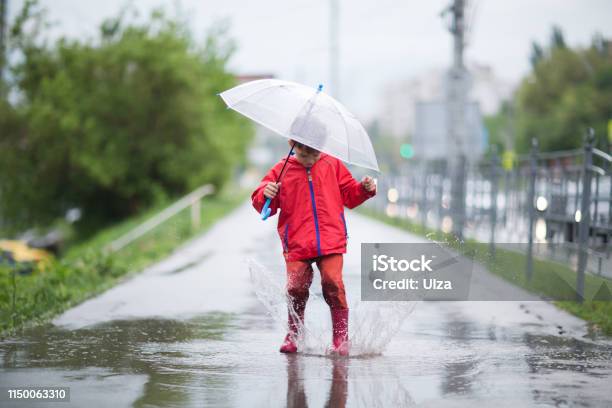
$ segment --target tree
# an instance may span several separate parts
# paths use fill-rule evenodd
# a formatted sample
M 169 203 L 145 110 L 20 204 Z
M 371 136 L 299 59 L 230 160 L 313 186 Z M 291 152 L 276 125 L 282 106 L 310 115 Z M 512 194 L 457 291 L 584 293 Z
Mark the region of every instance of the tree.
M 558 26 L 557 25 L 553 25 L 552 29 L 551 38 L 551 49 L 557 48 L 561 49 L 566 48 L 565 40 L 564 37 L 562 29 Z
M 9 46 L 20 55 L 11 66 L 10 91 L 15 102 L 2 101 L 0 108 L 0 175 L 0 217 L 14 229 L 52 221 L 73 207 L 82 208 L 84 216 L 83 227 L 111 222 L 134 213 L 162 198 L 184 193 L 204 183 L 222 186 L 231 175 L 234 166 L 245 161 L 245 150 L 252 133 L 251 125 L 244 119 L 227 111 L 216 94 L 235 84 L 234 76 L 227 71 L 226 64 L 234 49 L 223 28 L 211 32 L 203 46 L 197 46 L 186 26 L 156 10 L 146 23 L 129 23 L 125 13 L 102 24 L 98 39 L 85 41 L 62 38 L 48 45 L 43 38 L 46 21 L 36 3 L 29 0 L 10 31 Z
M 507 150 L 514 151 L 514 141 L 512 137 L 513 109 L 512 105 L 510 101 L 504 101 L 496 114 L 487 116 L 484 117 L 484 122 L 488 132 L 489 136 L 488 140 L 489 146 L 495 146 L 496 152 L 502 152 Z
M 533 43 L 532 41 L 532 49 L 530 57 L 530 62 L 533 69 L 536 65 L 537 65 L 539 61 L 543 59 L 544 55 L 544 51 L 541 45 L 538 43 L 534 41 Z
M 567 46 L 560 29 L 556 26 L 552 31 L 550 47 L 543 51 L 534 45 L 531 59 L 533 63 L 532 72 L 524 78 L 515 96 L 516 113 L 517 150 L 524 153 L 530 149 L 532 137 L 538 138 L 541 151 L 547 151 L 576 148 L 581 145 L 583 136 L 587 127 L 594 127 L 601 147 L 604 143 L 607 123 L 612 116 L 612 48 L 610 42 L 596 35 L 591 46 L 587 48 L 572 49 Z

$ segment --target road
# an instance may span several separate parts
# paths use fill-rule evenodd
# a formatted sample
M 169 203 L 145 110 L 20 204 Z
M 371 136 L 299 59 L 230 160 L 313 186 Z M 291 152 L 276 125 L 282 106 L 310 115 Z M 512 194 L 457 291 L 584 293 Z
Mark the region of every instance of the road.
M 0 387 L 32 385 L 70 387 L 71 406 L 105 407 L 144 406 L 293 406 L 421 406 L 426 407 L 491 406 L 612 406 L 612 341 L 588 335 L 584 322 L 542 301 L 504 302 L 428 302 L 399 306 L 402 316 L 395 315 L 392 308 L 383 309 L 376 320 L 368 319 L 359 300 L 359 242 L 424 242 L 420 238 L 352 212 L 347 216 L 350 249 L 345 261 L 345 276 L 349 301 L 353 308 L 351 330 L 359 326 L 357 342 L 375 344 L 372 349 L 351 358 L 333 358 L 317 352 L 287 356 L 277 352 L 284 330 L 254 294 L 270 289 L 278 301 L 283 296 L 261 282 L 283 285 L 281 247 L 275 231 L 275 218 L 263 223 L 247 202 L 202 235 L 184 245 L 171 256 L 129 280 L 57 317 L 53 322 L 0 342 Z M 320 283 L 315 279 L 307 315 L 322 345 L 328 341 L 328 316 L 319 297 Z M 259 262 L 268 273 L 263 281 L 252 281 L 248 266 Z M 507 284 L 481 270 L 481 285 L 487 289 Z M 384 326 L 399 326 L 389 342 L 375 342 L 384 336 Z M 11 406 L 28 406 L 18 401 Z

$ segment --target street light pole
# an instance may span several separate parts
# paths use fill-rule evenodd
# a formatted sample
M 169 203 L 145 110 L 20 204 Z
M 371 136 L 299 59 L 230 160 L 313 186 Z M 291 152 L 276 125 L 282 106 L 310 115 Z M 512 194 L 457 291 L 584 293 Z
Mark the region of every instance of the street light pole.
M 451 182 L 451 199 L 452 231 L 455 236 L 462 239 L 466 215 L 465 202 L 465 192 L 466 168 L 467 160 L 465 143 L 466 139 L 466 129 L 465 122 L 466 116 L 467 94 L 469 86 L 469 75 L 465 67 L 463 58 L 465 43 L 465 0 L 454 0 L 448 10 L 452 13 L 452 20 L 449 30 L 453 36 L 453 64 L 448 73 L 447 100 L 447 119 L 448 145 L 451 150 L 450 159 L 450 167 L 452 171 Z
M 337 99 L 340 99 L 339 78 L 339 46 L 338 42 L 339 26 L 339 0 L 330 0 L 329 36 L 329 65 L 329 76 L 330 84 L 329 88 L 331 91 L 329 93 Z

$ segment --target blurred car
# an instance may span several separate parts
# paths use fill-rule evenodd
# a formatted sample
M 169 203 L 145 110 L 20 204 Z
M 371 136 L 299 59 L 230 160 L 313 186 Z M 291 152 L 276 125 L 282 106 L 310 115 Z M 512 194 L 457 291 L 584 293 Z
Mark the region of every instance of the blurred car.
M 28 245 L 25 241 L 13 240 L 0 240 L 0 265 L 5 265 L 18 270 L 21 274 L 30 273 L 37 269 L 40 270 L 44 270 L 45 266 L 52 260 L 53 256 L 51 253 L 43 249 L 35 248 Z

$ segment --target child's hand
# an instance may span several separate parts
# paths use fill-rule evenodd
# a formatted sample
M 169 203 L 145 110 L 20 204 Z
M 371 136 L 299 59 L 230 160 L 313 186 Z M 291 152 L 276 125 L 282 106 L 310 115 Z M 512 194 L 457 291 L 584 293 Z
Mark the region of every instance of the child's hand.
M 373 178 L 369 176 L 365 176 L 362 180 L 361 182 L 365 189 L 369 192 L 373 192 L 376 188 L 376 184 Z
M 270 182 L 265 186 L 264 191 L 264 196 L 267 198 L 274 199 L 278 192 L 281 184 L 282 183 L 278 183 Z

